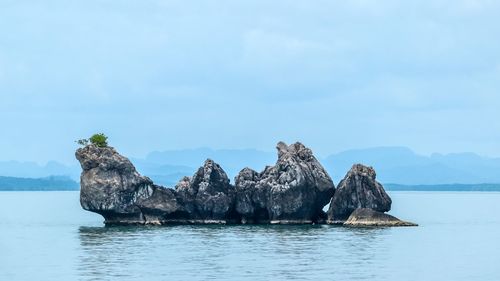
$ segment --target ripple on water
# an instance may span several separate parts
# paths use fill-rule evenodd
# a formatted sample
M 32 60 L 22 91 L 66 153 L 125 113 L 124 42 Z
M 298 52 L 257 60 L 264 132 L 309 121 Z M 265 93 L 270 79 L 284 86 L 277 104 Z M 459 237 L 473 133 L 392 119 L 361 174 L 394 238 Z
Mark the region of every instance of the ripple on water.
M 384 270 L 384 259 L 388 258 L 384 241 L 390 233 L 391 229 L 349 229 L 330 226 L 278 226 L 187 226 L 153 227 L 80 227 L 79 234 L 82 249 L 80 257 L 79 270 L 83 278 L 89 280 L 110 276 L 122 279 L 133 279 L 139 276 L 146 276 L 153 280 L 160 280 L 166 276 L 175 279 L 206 280 L 264 279 L 269 280 L 303 280 L 333 276 L 350 276 L 360 280 L 374 278 L 369 269 L 376 268 L 378 273 Z
M 78 192 L 0 193 L 0 280 L 45 280 L 56 281 L 79 280 L 264 280 L 384 280 L 395 281 L 440 280 L 467 281 L 471 280 L 492 281 L 500 280 L 500 268 L 498 264 L 500 249 L 500 193 L 391 193 L 394 204 L 392 214 L 419 223 L 419 228 L 389 228 L 369 229 L 328 226 L 245 225 L 229 226 L 102 227 L 102 218 L 94 214 L 82 211 L 79 202 Z

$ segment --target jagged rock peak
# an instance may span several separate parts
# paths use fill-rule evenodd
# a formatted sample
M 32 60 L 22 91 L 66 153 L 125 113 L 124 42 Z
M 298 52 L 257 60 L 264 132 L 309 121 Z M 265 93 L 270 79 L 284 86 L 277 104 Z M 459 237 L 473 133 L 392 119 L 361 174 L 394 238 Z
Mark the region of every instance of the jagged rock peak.
M 204 163 L 204 165 L 198 169 L 197 173 L 192 178 L 194 182 L 202 182 L 216 184 L 225 185 L 229 185 L 230 180 L 225 172 L 220 165 L 216 163 L 211 159 L 207 159 Z
M 312 151 L 301 143 L 297 142 L 288 146 L 284 142 L 280 142 L 277 144 L 278 158 L 276 165 L 265 170 L 262 174 L 263 179 L 268 173 L 269 175 L 278 173 L 280 174 L 276 181 L 282 184 L 293 183 L 298 185 L 307 183 L 310 186 L 318 189 L 322 191 L 334 189 L 333 181 L 324 168 L 314 156 Z
M 348 176 L 357 175 L 365 176 L 369 177 L 373 180 L 377 179 L 376 178 L 376 173 L 373 167 L 369 166 L 366 166 L 362 164 L 354 164 L 348 173 L 349 173 Z
M 190 215 L 190 218 L 200 223 L 214 222 L 219 223 L 224 223 L 234 219 L 234 187 L 231 185 L 226 173 L 220 166 L 211 159 L 207 159 L 202 167 L 199 168 L 192 178 L 184 177 L 176 186 L 177 195 L 179 200 Z
M 235 178 L 235 185 L 242 186 L 246 186 L 250 184 L 254 183 L 260 179 L 260 174 L 254 170 L 250 168 L 246 167 L 247 168 L 242 169 Z
M 287 156 L 292 156 L 297 157 L 302 160 L 304 161 L 308 161 L 312 160 L 313 156 L 313 154 L 311 150 L 303 145 L 302 143 L 298 142 L 294 143 L 289 146 L 286 145 L 286 143 L 280 141 L 277 145 L 278 154 L 278 158 L 281 158 Z

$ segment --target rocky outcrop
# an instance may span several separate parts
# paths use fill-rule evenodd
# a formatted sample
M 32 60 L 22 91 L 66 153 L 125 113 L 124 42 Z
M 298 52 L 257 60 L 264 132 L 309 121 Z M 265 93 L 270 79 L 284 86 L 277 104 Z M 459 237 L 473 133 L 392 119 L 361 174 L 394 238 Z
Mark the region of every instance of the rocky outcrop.
M 289 146 L 282 142 L 277 144 L 278 158 L 276 165 L 267 167 L 261 174 L 247 168 L 243 169 L 236 178 L 236 210 L 242 217 L 243 222 L 296 223 L 310 223 L 319 222 L 326 219 L 322 209 L 329 201 L 335 190 L 333 182 L 328 174 L 313 155 L 311 150 L 298 142 Z
M 231 185 L 226 173 L 218 164 L 209 159 L 190 177 L 183 177 L 174 189 L 157 186 L 147 177 L 141 176 L 129 160 L 121 155 L 113 147 L 101 147 L 91 144 L 77 150 L 76 157 L 82 166 L 80 200 L 83 209 L 103 215 L 106 224 L 125 224 L 252 223 L 305 224 L 326 222 L 327 216 L 322 209 L 331 201 L 328 217 L 328 223 L 343 223 L 347 220 L 346 225 L 374 225 L 405 224 L 392 217 L 378 212 L 389 211 L 392 201 L 375 178 L 375 172 L 372 168 L 361 165 L 354 165 L 336 191 L 332 180 L 310 150 L 300 143 L 288 145 L 281 142 L 277 144 L 278 160 L 274 166 L 268 166 L 260 173 L 248 168 L 243 169 L 235 178 L 235 186 Z M 353 211 L 360 208 L 368 208 L 372 210 L 362 209 L 354 215 Z
M 347 220 L 353 211 L 359 208 L 369 208 L 381 212 L 386 212 L 390 210 L 392 201 L 385 191 L 380 183 L 376 181 L 376 174 L 374 169 L 360 164 L 355 164 L 340 183 L 337 188 L 336 192 L 331 201 L 328 213 L 328 223 L 340 224 Z
M 140 207 L 137 203 L 142 200 L 145 200 L 152 196 L 157 188 L 149 178 L 141 176 L 136 170 L 130 161 L 116 152 L 113 148 L 109 147 L 102 148 L 94 145 L 89 145 L 76 151 L 76 157 L 80 162 L 82 166 L 80 199 L 81 205 L 84 209 L 101 214 L 107 223 L 121 222 L 126 223 L 144 223 L 145 219 Z
M 384 227 L 407 226 L 419 226 L 413 223 L 400 220 L 393 216 L 367 208 L 358 208 L 351 214 L 347 220 L 343 225 L 345 226 L 358 227 Z
M 101 214 L 105 219 L 105 224 L 157 224 L 180 223 L 200 223 L 225 222 L 225 220 L 233 210 L 234 192 L 224 171 L 213 161 L 207 160 L 192 178 L 183 178 L 175 190 L 156 185 L 148 178 L 140 175 L 130 161 L 118 153 L 112 147 L 98 147 L 92 144 L 77 150 L 76 155 L 82 166 L 80 200 L 82 207 L 86 210 Z

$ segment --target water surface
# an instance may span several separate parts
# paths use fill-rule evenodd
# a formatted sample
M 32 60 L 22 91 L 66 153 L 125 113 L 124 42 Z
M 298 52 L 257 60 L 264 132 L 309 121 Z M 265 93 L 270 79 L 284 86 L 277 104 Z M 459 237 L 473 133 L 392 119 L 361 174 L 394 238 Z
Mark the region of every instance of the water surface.
M 0 192 L 0 280 L 342 280 L 500 280 L 500 268 L 497 264 L 500 257 L 500 193 L 448 192 L 390 192 L 393 202 L 393 215 L 419 223 L 420 227 L 402 228 L 355 229 L 330 226 L 176 226 L 154 227 L 104 227 L 100 216 L 81 210 L 77 192 Z

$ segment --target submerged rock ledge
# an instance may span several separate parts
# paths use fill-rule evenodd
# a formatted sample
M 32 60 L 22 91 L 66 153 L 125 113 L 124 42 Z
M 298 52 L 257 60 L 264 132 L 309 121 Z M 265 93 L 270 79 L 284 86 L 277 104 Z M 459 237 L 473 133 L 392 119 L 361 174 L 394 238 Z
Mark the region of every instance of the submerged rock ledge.
M 172 224 L 311 224 L 315 223 L 346 224 L 352 225 L 358 221 L 350 215 L 361 207 L 380 212 L 390 211 L 391 200 L 384 190 L 381 184 L 375 181 L 375 172 L 372 168 L 357 164 L 352 168 L 336 190 L 331 178 L 310 150 L 298 142 L 289 146 L 282 142 L 277 145 L 278 159 L 275 165 L 266 167 L 261 173 L 245 167 L 235 178 L 235 185 L 231 184 L 224 170 L 212 160 L 208 159 L 192 177 L 183 177 L 174 188 L 168 188 L 154 184 L 150 179 L 139 174 L 131 162 L 111 147 L 101 147 L 91 144 L 77 150 L 76 157 L 82 166 L 80 197 L 81 206 L 86 210 L 97 213 L 103 216 L 107 225 L 116 224 L 153 224 L 157 225 Z M 373 226 L 399 226 L 379 212 L 384 216 L 372 216 Z M 322 210 L 330 202 L 328 214 Z
M 400 220 L 396 217 L 367 208 L 358 208 L 350 215 L 348 219 L 343 225 L 353 227 L 362 227 L 385 226 L 418 226 L 417 224 Z

